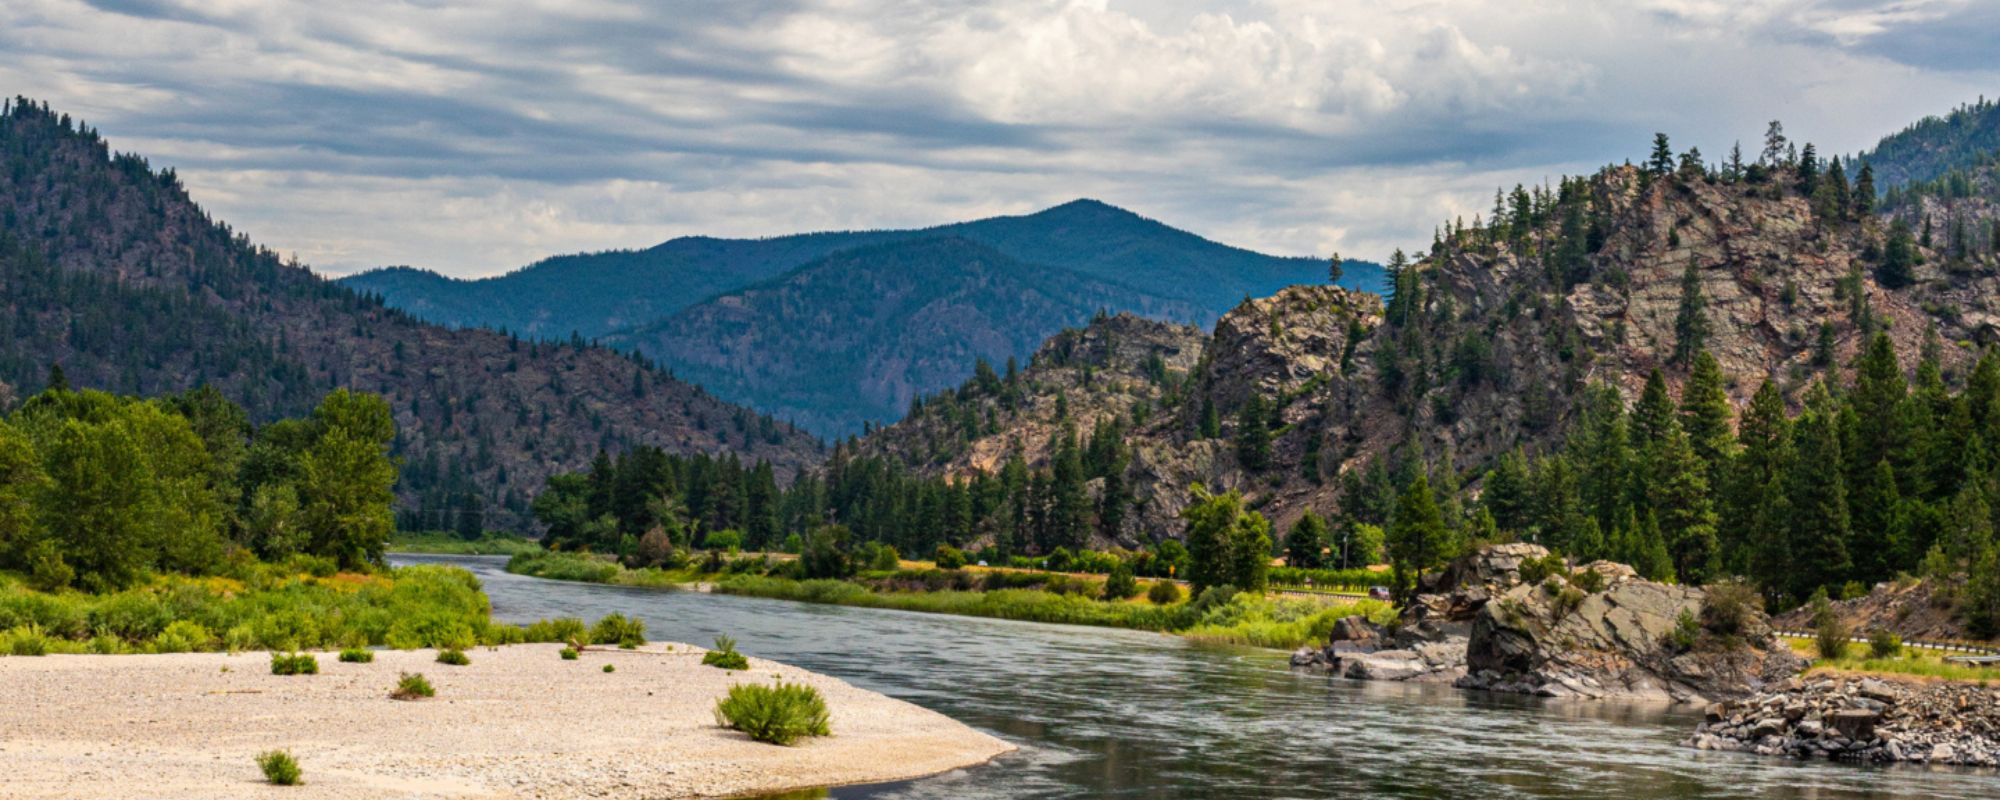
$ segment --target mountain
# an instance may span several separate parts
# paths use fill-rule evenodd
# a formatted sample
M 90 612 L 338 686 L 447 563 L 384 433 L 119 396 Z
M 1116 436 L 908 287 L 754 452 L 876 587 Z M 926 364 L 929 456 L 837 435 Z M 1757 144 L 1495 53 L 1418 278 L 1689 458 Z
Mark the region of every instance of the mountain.
M 172 170 L 156 172 L 138 155 L 113 153 L 96 131 L 21 98 L 0 111 L 0 325 L 9 335 L 0 351 L 0 402 L 9 404 L 40 388 L 52 365 L 60 365 L 73 385 L 149 395 L 213 384 L 261 421 L 304 414 L 322 393 L 340 385 L 383 395 L 395 410 L 406 522 L 440 528 L 472 516 L 492 527 L 526 527 L 526 503 L 550 473 L 586 466 L 597 452 L 645 442 L 681 452 L 768 460 L 787 476 L 820 459 L 822 446 L 808 434 L 729 404 L 632 357 L 603 348 L 527 341 L 490 331 L 451 329 L 423 322 L 276 257 L 194 205 Z
M 1130 311 L 1205 325 L 1246 296 L 1266 294 L 1295 283 L 1325 281 L 1326 264 L 1316 259 L 1271 257 L 1209 241 L 1101 202 L 1079 200 L 1030 215 L 987 219 L 921 230 L 810 234 L 759 240 L 676 239 L 646 251 L 560 257 L 499 278 L 460 282 L 408 268 L 372 271 L 342 281 L 422 318 L 450 325 L 500 328 L 540 337 L 565 337 L 573 332 L 638 351 L 729 400 L 780 416 L 824 436 L 844 436 L 900 417 L 911 398 L 963 381 L 976 357 L 996 364 L 1028 356 L 1042 339 L 1097 313 Z M 1343 284 L 1379 288 L 1383 270 L 1370 262 L 1346 262 Z
M 1017 261 L 1060 268 L 1139 289 L 1152 296 L 1190 302 L 1218 314 L 1243 296 L 1266 294 L 1288 284 L 1324 280 L 1325 264 L 1316 259 L 1273 257 L 1219 244 L 1094 200 L 1077 200 L 1030 215 L 999 217 L 916 230 L 811 233 L 762 239 L 677 238 L 645 250 L 558 256 L 498 277 L 460 281 L 406 266 L 370 271 L 340 279 L 345 286 L 380 296 L 389 305 L 438 324 L 502 329 L 538 338 L 595 337 L 652 323 L 711 297 L 768 280 L 839 251 L 888 243 L 955 237 L 983 244 Z M 1362 288 L 1380 287 L 1382 274 L 1378 265 L 1349 261 L 1345 283 Z
M 1450 228 L 1438 247 L 1408 268 L 1387 300 L 1328 286 L 1296 286 L 1240 304 L 1203 336 L 1112 318 L 1050 341 L 1131 341 L 1080 362 L 1041 356 L 1015 380 L 972 382 L 925 399 L 917 413 L 862 440 L 860 454 L 889 456 L 928 475 L 989 473 L 1017 453 L 1032 467 L 1047 466 L 1045 443 L 1064 427 L 1087 433 L 1110 421 L 1129 456 L 1120 483 L 1133 499 L 1120 545 L 1179 530 L 1190 484 L 1241 492 L 1283 529 L 1307 511 L 1380 523 L 1408 476 L 1430 468 L 1440 488 L 1474 483 L 1516 447 L 1543 454 L 1559 449 L 1603 403 L 1602 386 L 1627 403 L 1639 398 L 1656 368 L 1672 393 L 1692 378 L 1681 348 L 1701 348 L 1715 357 L 1724 401 L 1737 413 L 1768 378 L 1794 411 L 1820 379 L 1844 387 L 1871 336 L 1886 335 L 1905 381 L 1927 357 L 1940 381 L 1964 383 L 1980 348 L 2000 343 L 2000 257 L 1991 239 L 1981 238 L 1962 253 L 1913 237 L 1902 216 L 1876 216 L 1826 172 L 1800 162 L 1753 166 L 1746 170 L 1612 167 L 1549 190 L 1516 193 L 1505 218 L 1485 228 Z M 1931 206 L 1946 217 L 1969 214 L 1990 227 L 1977 202 Z M 1168 353 L 1190 370 L 1183 376 L 1160 361 Z
M 812 430 L 858 434 L 868 421 L 897 419 L 914 397 L 963 380 L 978 359 L 997 365 L 1034 349 L 1048 333 L 1084 323 L 1102 309 L 1115 308 L 1175 319 L 1200 318 L 1201 310 L 1190 302 L 1161 298 L 1077 272 L 1022 263 L 988 246 L 954 235 L 867 246 L 835 253 L 775 279 L 705 301 L 656 324 L 607 338 L 608 344 L 635 349 L 674 366 L 677 375 Z

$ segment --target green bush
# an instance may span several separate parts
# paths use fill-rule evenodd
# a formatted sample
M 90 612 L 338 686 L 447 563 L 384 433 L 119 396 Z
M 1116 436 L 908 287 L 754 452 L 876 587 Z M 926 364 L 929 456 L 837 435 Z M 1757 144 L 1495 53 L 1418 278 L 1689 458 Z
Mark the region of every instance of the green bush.
M 1156 605 L 1169 605 L 1179 602 L 1182 598 L 1182 591 L 1178 585 L 1169 581 L 1160 581 L 1154 583 L 1147 591 L 1147 597 L 1150 602 Z
M 1872 657 L 1879 659 L 1894 658 L 1900 656 L 1903 650 L 1903 643 L 1899 635 L 1887 629 L 1879 628 L 1871 632 L 1869 639 L 1870 650 Z
M 49 650 L 50 640 L 39 628 L 32 626 L 21 626 L 6 631 L 4 636 L 0 636 L 6 643 L 5 651 L 11 655 L 29 657 L 46 655 Z
M 525 640 L 533 642 L 567 642 L 580 637 L 588 632 L 588 626 L 580 619 L 571 617 L 539 620 L 528 625 L 525 631 Z
M 744 732 L 754 740 L 780 745 L 790 745 L 804 738 L 830 735 L 830 715 L 823 699 L 816 689 L 802 684 L 781 683 L 774 686 L 752 683 L 737 684 L 716 704 L 715 715 L 719 725 Z
M 703 545 L 706 549 L 734 552 L 740 549 L 743 545 L 743 533 L 732 529 L 725 529 L 708 533 L 704 538 Z
M 1569 580 L 1572 585 L 1587 594 L 1593 594 L 1604 591 L 1607 586 L 1607 580 L 1604 574 L 1595 570 L 1585 568 L 1571 573 Z
M 1754 588 L 1740 581 L 1722 581 L 1706 587 L 1700 617 L 1704 628 L 1722 638 L 1733 641 L 1744 634 L 1762 606 L 1762 599 Z
M 436 659 L 437 663 L 456 666 L 466 666 L 470 664 L 470 660 L 462 650 L 456 649 L 446 649 L 438 652 Z
M 572 647 L 565 646 L 560 651 L 560 656 L 562 660 L 576 660 L 580 657 L 578 651 Z
M 1686 652 L 1693 649 L 1699 641 L 1701 627 L 1695 613 L 1683 608 L 1677 617 L 1675 627 L 1668 635 L 1669 645 L 1678 652 Z
M 1822 589 L 1814 597 L 1811 603 L 1815 649 L 1821 658 L 1830 660 L 1842 658 L 1846 654 L 1849 644 L 1850 632 L 1833 607 Z
M 718 636 L 715 641 L 716 648 L 705 653 L 702 659 L 702 664 L 730 670 L 744 670 L 749 668 L 747 658 L 735 650 L 735 640 L 727 636 Z
M 883 543 L 876 550 L 870 564 L 871 569 L 881 571 L 892 571 L 900 568 L 900 555 L 894 547 Z
M 256 760 L 267 781 L 274 785 L 291 786 L 300 784 L 302 779 L 301 770 L 293 756 L 283 750 L 273 750 L 259 755 Z
M 174 620 L 155 638 L 152 648 L 155 653 L 181 653 L 198 651 L 208 649 L 214 637 L 207 629 L 199 623 L 189 620 Z
M 620 566 L 607 557 L 581 553 L 543 550 L 519 553 L 510 558 L 506 567 L 507 572 L 548 579 L 598 583 L 608 583 L 619 574 Z
M 602 672 L 607 673 L 611 673 L 615 672 L 615 665 L 607 663 L 602 666 Z
M 289 676 L 318 674 L 319 668 L 316 657 L 309 653 L 287 653 L 273 652 L 270 656 L 271 671 L 273 675 Z
M 1553 576 L 1566 576 L 1569 567 L 1562 556 L 1552 552 L 1540 558 L 1523 560 L 1519 568 L 1519 577 L 1524 583 L 1538 584 Z
M 617 612 L 602 617 L 592 628 L 590 632 L 591 642 L 597 644 L 613 644 L 629 649 L 645 644 L 646 640 L 644 635 L 645 625 L 643 620 L 627 617 Z
M 372 663 L 374 659 L 374 653 L 366 648 L 350 647 L 340 651 L 338 658 L 339 662 L 352 663 Z
M 1139 591 L 1135 580 L 1130 569 L 1121 564 L 1113 569 L 1108 575 L 1103 587 L 1103 597 L 1107 600 L 1122 600 L 1135 596 Z
M 399 678 L 398 685 L 390 694 L 391 698 L 399 700 L 414 700 L 435 697 L 435 689 L 425 676 L 420 673 L 402 673 Z
M 939 569 L 954 570 L 963 568 L 968 563 L 964 552 L 948 545 L 940 544 L 935 550 L 933 559 Z

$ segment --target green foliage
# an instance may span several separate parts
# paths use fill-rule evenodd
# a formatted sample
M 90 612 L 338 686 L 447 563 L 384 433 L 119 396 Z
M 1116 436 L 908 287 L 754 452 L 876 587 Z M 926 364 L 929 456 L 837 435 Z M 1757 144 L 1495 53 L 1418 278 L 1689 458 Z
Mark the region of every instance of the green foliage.
M 372 663 L 374 659 L 374 652 L 368 649 L 359 647 L 351 647 L 340 650 L 338 660 L 345 663 Z
M 1234 492 L 1215 496 L 1198 484 L 1192 488 L 1193 500 L 1181 514 L 1188 522 L 1187 540 L 1191 563 L 1187 578 L 1198 592 L 1209 587 L 1230 585 L 1261 591 L 1267 580 L 1271 550 L 1270 524 L 1262 514 L 1244 509 L 1241 494 Z
M 788 746 L 804 738 L 831 735 L 830 714 L 823 699 L 816 689 L 802 684 L 786 684 L 781 682 L 773 686 L 754 683 L 740 683 L 731 687 L 726 697 L 718 701 L 714 712 L 719 725 L 744 732 L 756 741 Z
M 268 782 L 273 785 L 286 786 L 299 785 L 302 781 L 302 772 L 295 758 L 284 750 L 274 750 L 260 754 L 256 759 L 257 764 Z
M 469 657 L 461 650 L 453 648 L 440 650 L 437 654 L 435 659 L 437 663 L 455 666 L 467 666 L 471 663 Z
M 388 552 L 460 555 L 500 555 L 511 556 L 542 551 L 540 542 L 520 536 L 498 532 L 486 532 L 476 539 L 467 539 L 454 532 L 444 531 L 421 532 L 409 531 L 397 531 L 387 544 Z
M 733 638 L 726 636 L 718 636 L 715 641 L 715 648 L 705 653 L 702 659 L 702 664 L 728 670 L 747 670 L 749 666 L 747 658 L 736 650 Z
M 619 572 L 619 566 L 608 558 L 585 553 L 538 550 L 531 552 L 517 553 L 509 559 L 507 570 L 514 573 L 555 580 L 566 580 L 583 582 L 606 583 Z
M 1397 591 L 1405 594 L 1413 588 L 1416 579 L 1422 572 L 1441 566 L 1457 554 L 1458 544 L 1446 526 L 1427 477 L 1420 472 L 1399 499 L 1387 533 L 1386 548 L 1396 575 Z
M 1122 600 L 1130 598 L 1139 593 L 1137 583 L 1130 569 L 1121 564 L 1108 575 L 1104 585 L 1103 596 L 1105 600 Z
M 627 649 L 646 644 L 644 620 L 615 613 L 603 617 L 592 627 L 589 635 L 591 642 L 598 644 L 614 644 Z
M 1701 626 L 1695 614 L 1687 609 L 1682 609 L 1677 616 L 1675 626 L 1668 634 L 1668 643 L 1676 652 L 1686 652 L 1693 649 L 1699 641 Z
M 576 660 L 580 657 L 578 651 L 572 647 L 564 646 L 559 652 L 561 660 Z
M 836 579 L 848 577 L 854 573 L 854 566 L 847 552 L 848 543 L 851 537 L 849 530 L 843 525 L 823 525 L 811 531 L 799 561 L 806 577 L 816 579 Z
M 1570 570 L 1565 559 L 1559 554 L 1552 552 L 1543 557 L 1532 559 L 1524 559 L 1519 568 L 1518 573 L 1522 582 L 1529 584 L 1539 584 L 1551 577 L 1567 577 Z
M 1820 658 L 1833 660 L 1842 658 L 1848 651 L 1850 632 L 1823 591 L 1814 596 L 1811 602 L 1814 645 Z
M 46 655 L 50 649 L 50 638 L 36 626 L 25 625 L 11 628 L 0 634 L 0 650 L 12 656 L 34 657 Z
M 744 538 L 742 532 L 732 529 L 724 529 L 708 533 L 703 540 L 703 546 L 712 550 L 723 550 L 733 553 L 741 549 L 744 545 Z
M 306 675 L 318 674 L 319 669 L 316 657 L 309 653 L 300 653 L 296 652 L 286 653 L 272 652 L 270 656 L 270 664 L 271 674 L 283 676 Z
M 1182 598 L 1182 592 L 1178 584 L 1168 581 L 1159 581 L 1152 584 L 1146 592 L 1147 600 L 1155 605 L 1164 606 L 1180 602 Z
M 967 562 L 965 554 L 959 549 L 946 545 L 940 544 L 934 554 L 933 559 L 939 569 L 959 569 L 964 567 Z
M 1901 637 L 1886 628 L 1877 628 L 1870 633 L 1869 638 L 1870 657 L 1877 659 L 1884 659 L 1895 658 L 1901 655 L 1903 651 L 1903 645 Z
M 555 618 L 540 620 L 530 624 L 525 630 L 523 638 L 527 641 L 538 642 L 569 642 L 582 639 L 589 629 L 582 620 L 572 617 Z
M 1287 566 L 1297 568 L 1316 568 L 1322 566 L 1324 552 L 1328 546 L 1329 531 L 1324 519 L 1307 509 L 1286 536 L 1284 547 Z
M 871 569 L 880 571 L 885 570 L 894 570 L 900 568 L 901 563 L 898 551 L 892 546 L 884 544 L 877 547 L 870 564 Z M 961 553 L 960 558 L 964 558 Z
M 422 673 L 401 673 L 397 685 L 390 695 L 392 699 L 409 701 L 434 697 L 436 692 L 434 687 Z
M 615 665 L 607 663 L 603 665 L 601 671 L 608 674 L 615 672 Z

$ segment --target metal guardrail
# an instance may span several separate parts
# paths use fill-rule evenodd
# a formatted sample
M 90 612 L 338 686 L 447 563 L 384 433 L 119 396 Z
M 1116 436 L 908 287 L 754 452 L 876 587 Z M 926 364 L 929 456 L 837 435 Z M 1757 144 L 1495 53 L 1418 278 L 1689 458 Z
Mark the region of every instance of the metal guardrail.
M 1972 643 L 1928 640 L 1906 640 L 1901 643 L 1906 647 L 1912 647 L 1949 652 L 1956 652 L 1977 655 L 2000 655 L 2000 648 Z M 1774 631 L 1779 635 L 1796 638 L 1812 639 L 1817 635 L 1808 631 L 1778 629 Z M 1870 643 L 1866 636 L 1849 637 L 1850 642 L 1865 644 Z

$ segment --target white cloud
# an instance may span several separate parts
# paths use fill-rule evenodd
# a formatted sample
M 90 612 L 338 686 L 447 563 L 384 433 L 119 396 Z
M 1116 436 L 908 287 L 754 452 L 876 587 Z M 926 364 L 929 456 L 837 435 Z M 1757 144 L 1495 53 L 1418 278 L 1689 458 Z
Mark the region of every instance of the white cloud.
M 1494 185 L 1533 182 L 1641 152 L 1655 129 L 1716 156 L 1775 116 L 1829 152 L 1850 152 L 1915 118 L 1989 91 L 1998 65 L 1986 64 L 1971 0 L 1390 0 L 929 0 L 678 0 L 500 0 L 475 5 L 158 0 L 15 0 L 0 7 L 0 82 L 91 120 L 119 145 L 178 168 L 201 201 L 260 240 L 332 272 L 406 262 L 461 275 L 497 272 L 557 252 L 649 245 L 676 234 L 765 235 L 812 229 L 933 224 L 1094 196 L 1230 243 L 1277 252 L 1383 257 L 1392 247 L 1423 248 L 1438 221 L 1484 208 Z

